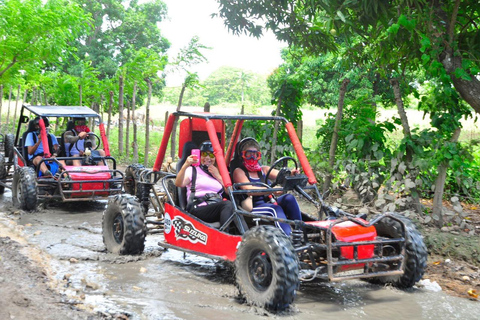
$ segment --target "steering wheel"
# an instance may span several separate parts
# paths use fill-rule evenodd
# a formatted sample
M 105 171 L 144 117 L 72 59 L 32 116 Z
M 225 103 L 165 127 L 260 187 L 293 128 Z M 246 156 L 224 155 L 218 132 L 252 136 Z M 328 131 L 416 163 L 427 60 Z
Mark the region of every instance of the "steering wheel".
M 285 177 L 291 175 L 291 170 L 287 167 L 288 161 L 293 161 L 295 165 L 295 169 L 298 170 L 298 166 L 297 161 L 293 158 L 289 156 L 285 156 L 275 161 L 271 166 L 266 175 L 266 180 L 269 177 L 273 169 L 281 164 L 281 170 L 280 168 L 275 181 L 271 184 L 271 188 L 275 187 L 278 183 L 278 185 L 282 185 L 285 181 Z
M 101 141 L 99 136 L 94 133 L 90 132 L 89 131 L 88 135 L 91 135 L 95 137 L 96 139 L 96 147 L 94 148 L 92 148 L 92 150 L 96 150 L 98 149 L 100 145 L 100 141 Z M 80 151 L 79 146 L 78 148 L 78 143 L 80 140 L 80 139 L 75 142 L 75 148 Z M 88 139 L 86 138 L 82 140 L 86 141 Z M 85 149 L 85 142 L 84 144 L 84 149 Z

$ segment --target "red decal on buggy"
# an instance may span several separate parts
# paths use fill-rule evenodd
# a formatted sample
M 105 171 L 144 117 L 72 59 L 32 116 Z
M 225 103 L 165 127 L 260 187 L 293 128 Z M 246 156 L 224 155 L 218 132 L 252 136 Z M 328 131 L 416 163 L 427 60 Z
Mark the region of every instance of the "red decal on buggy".
M 192 243 L 196 243 L 199 242 L 203 244 L 207 243 L 208 238 L 207 234 L 202 232 L 195 228 L 193 224 L 177 215 L 172 222 L 173 227 L 175 231 L 176 239 L 179 240 L 186 240 Z

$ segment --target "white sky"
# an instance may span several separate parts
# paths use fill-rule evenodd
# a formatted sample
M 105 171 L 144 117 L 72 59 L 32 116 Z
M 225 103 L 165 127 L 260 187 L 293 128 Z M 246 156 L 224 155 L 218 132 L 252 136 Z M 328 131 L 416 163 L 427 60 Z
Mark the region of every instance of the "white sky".
M 229 32 L 224 25 L 223 20 L 217 17 L 213 19 L 209 15 L 218 12 L 218 3 L 214 0 L 162 0 L 168 5 L 168 18 L 160 24 L 161 34 L 172 43 L 168 53 L 172 60 L 176 57 L 180 48 L 185 48 L 193 36 L 198 36 L 200 43 L 213 49 L 202 51 L 209 61 L 193 67 L 190 71 L 198 73 L 201 80 L 205 80 L 212 72 L 223 66 L 237 67 L 261 74 L 268 74 L 281 63 L 280 50 L 287 45 L 277 41 L 272 33 L 267 34 L 258 40 L 245 35 L 236 36 Z M 180 86 L 185 75 L 177 73 L 167 75 L 167 86 Z

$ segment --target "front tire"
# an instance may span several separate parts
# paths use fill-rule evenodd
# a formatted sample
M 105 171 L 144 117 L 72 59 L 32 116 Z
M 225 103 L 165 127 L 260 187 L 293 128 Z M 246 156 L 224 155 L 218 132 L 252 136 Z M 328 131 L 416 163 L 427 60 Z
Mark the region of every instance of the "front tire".
M 36 209 L 37 205 L 37 187 L 36 176 L 35 172 L 32 168 L 28 167 L 20 167 L 14 172 L 12 184 L 12 196 L 13 204 L 23 210 L 32 211 Z
M 294 300 L 299 283 L 299 265 L 298 258 L 290 241 L 287 237 L 280 229 L 270 226 L 258 226 L 249 230 L 244 234 L 243 239 L 237 252 L 237 257 L 235 261 L 235 267 L 236 281 L 241 295 L 246 299 L 247 303 L 259 306 L 272 311 L 284 311 Z
M 402 221 L 405 226 L 405 236 L 406 246 L 405 259 L 403 267 L 404 274 L 396 276 L 373 278 L 367 279 L 368 282 L 379 284 L 390 284 L 398 288 L 410 288 L 421 279 L 425 271 L 427 264 L 428 253 L 421 234 L 411 220 L 394 212 L 392 215 Z M 388 217 L 380 220 L 375 225 L 378 236 L 390 238 L 402 237 L 402 227 L 398 221 Z
M 123 194 L 114 196 L 110 198 L 106 209 L 103 214 L 102 227 L 103 241 L 108 251 L 122 255 L 127 254 L 138 254 L 143 253 L 146 234 L 145 217 L 139 201 L 132 195 Z

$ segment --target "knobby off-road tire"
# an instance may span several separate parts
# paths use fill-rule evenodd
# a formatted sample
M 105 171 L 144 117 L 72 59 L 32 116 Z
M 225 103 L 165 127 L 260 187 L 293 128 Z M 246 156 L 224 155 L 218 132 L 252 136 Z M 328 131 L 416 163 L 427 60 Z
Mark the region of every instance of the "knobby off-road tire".
M 238 250 L 235 266 L 236 283 L 239 289 L 240 293 L 246 300 L 248 304 L 257 305 L 271 311 L 284 311 L 294 300 L 299 283 L 299 267 L 298 258 L 290 241 L 286 235 L 279 229 L 272 226 L 259 226 L 248 230 L 245 234 Z
M 145 244 L 145 239 L 147 230 L 145 224 L 145 217 L 139 201 L 132 195 L 123 194 L 114 196 L 110 198 L 106 209 L 103 214 L 102 227 L 103 241 L 108 251 L 113 253 L 122 254 L 139 254 L 143 252 Z
M 14 135 L 12 134 L 7 134 L 5 137 L 5 158 L 9 160 L 9 162 L 13 162 L 14 156 Z
M 5 166 L 5 157 L 4 155 L 0 153 L 0 181 L 4 182 L 3 180 L 6 178 L 7 174 L 7 170 Z M 2 185 L 0 185 L 0 194 L 3 194 L 4 192 L 5 187 Z
M 36 175 L 34 169 L 30 167 L 20 167 L 14 172 L 12 186 L 12 196 L 13 204 L 23 210 L 31 211 L 36 209 L 37 205 L 37 188 Z
M 415 283 L 421 279 L 424 274 L 427 263 L 428 253 L 421 234 L 411 220 L 398 214 L 392 214 L 397 218 L 401 220 L 405 225 L 406 252 L 404 266 L 403 265 L 404 274 L 398 276 L 384 277 L 365 279 L 370 282 L 377 284 L 390 284 L 398 288 L 409 288 L 413 287 Z M 394 238 L 402 236 L 402 229 L 400 223 L 393 219 L 387 217 L 379 221 L 375 226 L 377 231 L 377 235 L 383 237 Z

